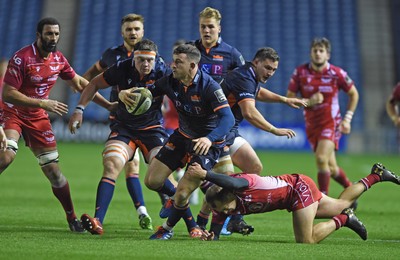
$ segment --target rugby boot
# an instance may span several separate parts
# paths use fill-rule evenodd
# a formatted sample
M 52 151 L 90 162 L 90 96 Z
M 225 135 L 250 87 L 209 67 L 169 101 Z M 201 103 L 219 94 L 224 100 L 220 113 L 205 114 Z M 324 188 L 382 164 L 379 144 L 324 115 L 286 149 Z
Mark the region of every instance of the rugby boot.
M 93 218 L 91 217 L 87 214 L 83 214 L 81 217 L 81 221 L 84 228 L 89 232 L 94 235 L 102 235 L 104 231 L 103 230 L 102 224 L 100 222 L 98 218 Z
M 348 218 L 344 226 L 345 226 L 351 229 L 355 232 L 364 240 L 368 239 L 367 238 L 367 231 L 364 225 L 357 217 L 354 213 L 353 209 L 351 208 L 346 208 L 340 213 L 343 214 L 344 214 L 348 216 Z
M 173 230 L 167 230 L 165 229 L 161 226 L 159 226 L 157 230 L 154 234 L 149 237 L 150 240 L 167 240 L 172 238 L 173 234 Z
M 400 185 L 400 176 L 399 176 L 387 169 L 380 163 L 375 163 L 372 168 L 371 171 L 371 173 L 376 174 L 379 176 L 381 181 L 389 181 L 394 183 Z

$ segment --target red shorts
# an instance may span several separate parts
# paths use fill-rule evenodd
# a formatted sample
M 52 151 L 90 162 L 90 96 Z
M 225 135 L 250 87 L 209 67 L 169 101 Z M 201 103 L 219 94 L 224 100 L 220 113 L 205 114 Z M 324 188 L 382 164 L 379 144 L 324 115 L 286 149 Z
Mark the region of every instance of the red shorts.
M 325 139 L 331 140 L 335 145 L 335 150 L 339 150 L 339 141 L 341 137 L 341 132 L 339 131 L 340 119 L 341 118 L 335 119 L 334 124 L 330 125 L 323 125 L 315 127 L 308 127 L 306 130 L 307 138 L 314 152 L 316 149 L 319 141 Z
M 45 148 L 56 147 L 56 141 L 51 125 L 49 118 L 48 119 L 47 113 L 40 117 L 25 119 L 20 118 L 19 116 L 13 113 L 7 112 L 9 111 L 4 111 L 3 117 L 4 125 L 4 130 L 12 129 L 18 132 L 24 139 L 27 146 L 33 148 Z
M 295 211 L 306 207 L 318 201 L 322 198 L 322 194 L 317 187 L 317 186 L 313 180 L 309 177 L 305 175 L 301 174 L 299 174 L 296 183 L 292 192 L 291 209 L 290 211 Z

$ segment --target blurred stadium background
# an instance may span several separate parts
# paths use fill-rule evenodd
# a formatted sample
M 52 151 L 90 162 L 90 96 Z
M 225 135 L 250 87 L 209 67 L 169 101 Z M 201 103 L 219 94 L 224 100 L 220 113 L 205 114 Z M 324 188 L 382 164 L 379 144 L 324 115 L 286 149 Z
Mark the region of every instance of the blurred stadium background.
M 353 131 L 348 137 L 343 138 L 341 152 L 356 153 L 399 153 L 399 134 L 385 114 L 385 102 L 396 82 L 400 80 L 400 0 L 251 0 L 247 1 L 237 0 L 68 0 L 0 0 L 0 30 L 4 32 L 0 44 L 0 57 L 9 58 L 18 49 L 33 42 L 35 38 L 36 24 L 40 18 L 50 16 L 57 18 L 61 24 L 61 36 L 59 48 L 69 60 L 79 74 L 83 74 L 100 56 L 106 48 L 121 44 L 120 27 L 120 18 L 128 13 L 139 13 L 145 17 L 145 37 L 154 40 L 158 45 L 160 53 L 168 63 L 171 58 L 171 48 L 177 39 L 193 40 L 199 38 L 198 25 L 198 14 L 204 7 L 209 6 L 219 9 L 222 15 L 222 38 L 227 42 L 241 51 L 246 60 L 251 60 L 258 47 L 270 46 L 276 49 L 281 57 L 279 68 L 274 77 L 266 85 L 272 91 L 285 95 L 291 73 L 296 66 L 308 61 L 310 40 L 317 36 L 325 36 L 331 40 L 333 48 L 331 62 L 347 70 L 354 81 L 361 95 L 361 99 L 352 123 Z M 294 110 L 279 104 L 257 104 L 260 110 L 268 120 L 281 127 L 290 127 L 295 129 L 298 135 L 294 140 L 288 140 L 257 131 L 245 124 L 242 132 L 255 148 L 277 150 L 309 150 L 304 133 L 304 124 L 301 110 Z M 94 104 L 85 110 L 85 125 L 73 141 L 103 142 L 108 134 L 107 118 L 108 112 Z M 75 107 L 80 94 L 73 94 L 61 80 L 52 92 L 53 98 L 69 103 L 70 108 Z M 58 140 L 72 141 L 72 137 L 65 127 L 68 117 L 61 119 L 54 118 L 54 127 Z M 342 112 L 346 110 L 346 95 L 341 95 Z M 108 90 L 103 92 L 108 98 Z

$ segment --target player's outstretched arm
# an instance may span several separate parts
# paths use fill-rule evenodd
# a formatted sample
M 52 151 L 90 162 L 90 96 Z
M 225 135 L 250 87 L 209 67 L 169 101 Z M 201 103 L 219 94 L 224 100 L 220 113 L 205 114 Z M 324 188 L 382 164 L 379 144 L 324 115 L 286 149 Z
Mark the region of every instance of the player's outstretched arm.
M 47 111 L 56 113 L 61 116 L 64 114 L 68 113 L 68 106 L 61 102 L 55 100 L 47 99 L 43 99 L 31 98 L 22 93 L 12 86 L 5 83 L 3 87 L 3 101 L 9 103 L 20 106 L 29 107 L 41 108 Z

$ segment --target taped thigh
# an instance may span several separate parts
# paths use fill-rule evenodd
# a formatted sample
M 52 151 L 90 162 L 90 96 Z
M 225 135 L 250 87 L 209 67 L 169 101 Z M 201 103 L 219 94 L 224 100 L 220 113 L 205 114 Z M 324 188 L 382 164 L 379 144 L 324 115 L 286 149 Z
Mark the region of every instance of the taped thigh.
M 234 153 L 235 154 L 238 149 L 245 144 L 248 143 L 243 137 L 239 136 L 235 138 L 234 142 L 230 147 L 230 154 L 232 157 Z
M 126 162 L 127 162 L 129 158 L 129 154 L 126 148 L 122 145 L 118 143 L 111 143 L 107 145 L 106 146 L 103 152 L 103 158 L 116 157 L 120 159 L 122 162 L 124 166 Z

